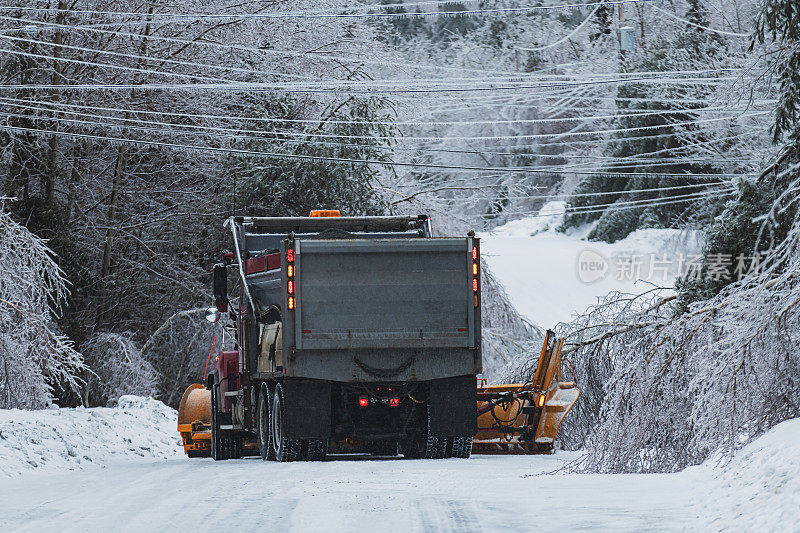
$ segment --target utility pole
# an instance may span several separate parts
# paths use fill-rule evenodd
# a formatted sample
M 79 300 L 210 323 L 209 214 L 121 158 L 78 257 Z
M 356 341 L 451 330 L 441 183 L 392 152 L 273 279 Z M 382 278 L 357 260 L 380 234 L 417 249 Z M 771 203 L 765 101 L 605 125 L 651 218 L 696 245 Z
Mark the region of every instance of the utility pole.
M 619 19 L 618 24 L 618 32 L 620 56 L 621 63 L 624 64 L 626 54 L 634 52 L 635 46 L 635 39 L 634 28 L 630 26 L 623 26 L 624 20 L 622 2 L 618 6 L 618 15 Z
M 61 27 L 65 24 L 67 4 L 63 0 L 59 0 L 57 7 L 56 22 L 57 28 L 54 34 L 53 41 L 53 50 L 52 54 L 53 60 L 51 81 L 53 85 L 61 85 L 63 76 L 62 74 L 63 66 L 61 61 L 64 36 Z M 58 144 L 58 134 L 54 132 L 50 136 L 48 144 L 48 151 L 47 168 L 44 178 L 43 190 L 45 202 L 48 207 L 52 207 L 54 199 L 54 195 L 56 176 L 58 172 L 57 166 Z M 53 93 L 53 101 L 56 102 L 60 100 L 60 93 L 56 89 Z M 53 130 L 58 128 L 56 120 L 53 124 Z M 56 117 L 56 112 L 53 110 L 52 116 Z

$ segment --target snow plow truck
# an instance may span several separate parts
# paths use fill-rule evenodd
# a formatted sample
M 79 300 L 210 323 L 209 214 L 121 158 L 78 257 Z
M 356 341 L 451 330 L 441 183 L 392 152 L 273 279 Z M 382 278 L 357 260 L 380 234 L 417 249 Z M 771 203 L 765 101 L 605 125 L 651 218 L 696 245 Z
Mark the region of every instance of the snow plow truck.
M 211 456 L 215 461 L 254 455 L 274 461 L 323 460 L 327 454 L 352 452 L 434 459 L 469 457 L 472 451 L 494 453 L 534 453 L 550 450 L 562 419 L 579 396 L 574 382 L 561 382 L 561 343 L 548 331 L 534 381 L 525 384 L 478 386 L 477 375 L 482 372 L 480 242 L 472 231 L 465 237 L 433 237 L 428 216 L 341 217 L 338 211 L 313 211 L 309 217 L 230 217 L 224 224 L 231 232 L 232 248 L 213 269 L 214 306 L 205 315 L 212 323 L 224 318 L 222 348 L 211 356 L 210 370 L 201 383 L 190 385 L 180 400 L 178 426 L 186 453 L 191 457 Z

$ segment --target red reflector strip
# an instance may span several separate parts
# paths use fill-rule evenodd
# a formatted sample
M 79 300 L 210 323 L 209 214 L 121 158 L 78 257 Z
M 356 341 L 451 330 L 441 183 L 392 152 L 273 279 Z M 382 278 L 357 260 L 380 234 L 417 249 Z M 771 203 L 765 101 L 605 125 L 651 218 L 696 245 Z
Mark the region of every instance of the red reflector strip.
M 466 332 L 467 330 L 467 328 L 458 328 L 458 332 Z
M 473 291 L 476 292 L 478 291 L 478 282 L 477 278 L 473 278 Z
M 293 249 L 289 248 L 286 254 L 288 263 L 289 262 L 293 262 L 295 259 L 295 253 Z
M 281 260 L 280 253 L 270 254 L 266 255 L 266 269 L 269 270 L 280 268 L 281 264 Z
M 294 292 L 294 282 L 293 280 L 289 280 L 287 284 L 287 290 L 288 294 L 293 294 Z
M 310 334 L 311 332 L 311 330 L 302 330 L 302 333 L 305 334 Z
M 266 267 L 266 261 L 264 256 L 252 259 L 247 259 L 245 262 L 245 274 L 248 275 L 256 273 L 265 271 Z

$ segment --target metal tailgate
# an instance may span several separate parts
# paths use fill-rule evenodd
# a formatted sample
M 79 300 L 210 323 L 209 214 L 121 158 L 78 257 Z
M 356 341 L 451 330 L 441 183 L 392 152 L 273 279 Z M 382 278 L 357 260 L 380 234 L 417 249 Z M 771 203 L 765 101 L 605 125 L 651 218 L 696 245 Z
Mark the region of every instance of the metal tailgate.
M 297 350 L 310 349 L 461 347 L 474 347 L 475 330 L 471 282 L 471 238 L 415 238 L 411 239 L 368 239 L 298 240 L 295 246 L 297 270 L 297 302 L 295 332 Z

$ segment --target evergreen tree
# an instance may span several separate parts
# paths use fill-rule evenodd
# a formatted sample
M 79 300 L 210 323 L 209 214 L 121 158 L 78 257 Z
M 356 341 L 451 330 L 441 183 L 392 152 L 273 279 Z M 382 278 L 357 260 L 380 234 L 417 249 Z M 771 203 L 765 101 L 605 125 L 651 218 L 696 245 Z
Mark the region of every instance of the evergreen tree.
M 776 143 L 787 135 L 795 143 L 800 141 L 800 3 L 796 0 L 765 0 L 762 9 L 756 22 L 754 37 L 751 46 L 751 50 L 758 44 L 772 43 L 774 50 L 768 56 L 770 60 L 769 70 L 777 74 L 778 84 L 780 94 L 772 132 Z
M 779 98 L 772 130 L 774 143 L 779 143 L 785 138 L 789 139 L 777 161 L 753 181 L 742 180 L 737 198 L 729 202 L 722 213 L 707 230 L 707 243 L 704 250 L 704 269 L 713 258 L 721 254 L 734 260 L 729 276 L 717 279 L 702 275 L 696 278 L 684 278 L 677 283 L 683 310 L 691 302 L 711 298 L 748 271 L 756 271 L 764 253 L 785 239 L 797 215 L 797 199 L 787 199 L 785 208 L 777 210 L 774 216 L 765 221 L 762 216 L 769 211 L 778 199 L 800 176 L 796 166 L 800 158 L 800 41 L 800 3 L 796 0 L 766 0 L 758 17 L 751 47 L 769 42 L 777 49 L 771 54 L 769 69 L 777 74 Z M 779 273 L 783 265 L 774 265 Z M 739 264 L 738 258 L 744 259 L 745 265 Z
M 613 7 L 606 4 L 601 4 L 597 9 L 591 21 L 591 31 L 588 38 L 593 42 L 612 33 L 613 21 Z
M 608 171 L 588 176 L 579 183 L 568 203 L 571 208 L 587 208 L 585 213 L 577 212 L 566 216 L 562 230 L 597 220 L 597 225 L 589 235 L 589 239 L 616 242 L 641 227 L 671 227 L 686 213 L 692 212 L 697 221 L 710 220 L 721 210 L 721 202 L 696 200 L 638 207 L 633 202 L 656 202 L 661 198 L 687 195 L 702 190 L 698 187 L 709 180 L 705 177 L 692 178 L 696 174 L 713 174 L 717 171 L 713 164 L 688 161 L 693 153 L 687 144 L 705 140 L 707 135 L 691 123 L 699 117 L 691 111 L 704 104 L 675 104 L 681 101 L 701 101 L 711 94 L 713 87 L 693 84 L 653 85 L 642 83 L 624 83 L 617 90 L 619 115 L 612 123 L 613 129 L 624 130 L 612 135 L 604 154 L 616 159 L 637 156 L 643 164 L 632 163 L 617 167 L 609 166 Z M 626 67 L 634 71 L 654 72 L 702 68 L 723 52 L 722 42 L 689 25 L 685 31 L 673 37 L 656 37 L 644 51 L 628 60 Z M 653 166 L 647 165 L 647 158 L 659 153 L 667 153 L 674 162 Z M 690 11 L 698 24 L 706 24 L 701 7 L 690 7 Z M 607 193 L 593 196 L 586 193 Z M 655 114 L 659 110 L 664 110 L 665 114 Z M 685 174 L 685 178 L 674 175 Z
M 292 120 L 305 117 L 299 110 L 298 103 L 286 98 L 267 100 L 248 97 L 247 109 L 266 117 L 287 119 L 287 123 L 264 122 L 250 123 L 246 129 L 268 129 L 262 139 L 244 141 L 238 146 L 254 152 L 275 152 L 305 156 L 312 159 L 283 159 L 279 157 L 269 160 L 255 156 L 238 156 L 229 161 L 229 197 L 232 206 L 236 194 L 236 214 L 268 216 L 307 216 L 311 209 L 340 209 L 344 215 L 373 215 L 385 213 L 389 208 L 376 192 L 375 186 L 382 167 L 389 172 L 391 162 L 385 138 L 393 135 L 393 128 L 376 122 L 391 122 L 393 111 L 387 100 L 378 97 L 362 98 L 351 97 L 346 100 L 332 103 L 322 112 L 319 124 L 298 126 Z M 273 131 L 285 131 L 288 139 L 299 139 L 289 144 Z M 329 135 L 325 137 L 313 136 L 320 133 Z

